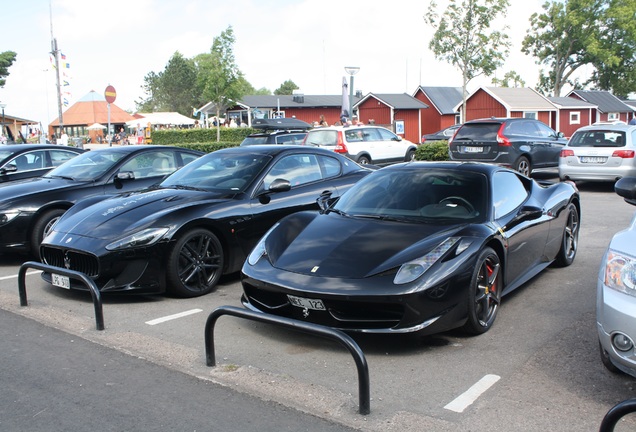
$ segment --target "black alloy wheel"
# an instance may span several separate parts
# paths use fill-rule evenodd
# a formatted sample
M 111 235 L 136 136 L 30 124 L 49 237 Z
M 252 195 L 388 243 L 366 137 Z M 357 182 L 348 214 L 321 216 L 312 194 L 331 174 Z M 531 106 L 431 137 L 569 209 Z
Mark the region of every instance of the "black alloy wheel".
M 368 156 L 364 155 L 365 156 L 360 156 L 358 159 L 358 164 L 363 165 L 369 164 L 371 163 L 371 159 Z
M 188 231 L 179 237 L 170 251 L 167 264 L 167 291 L 179 297 L 196 297 L 210 293 L 216 286 L 222 274 L 224 261 L 222 246 L 217 237 L 207 229 L 198 228 Z
M 39 248 L 42 241 L 51 230 L 52 228 L 65 212 L 65 209 L 52 209 L 43 213 L 36 221 L 31 232 L 30 247 L 31 253 L 39 257 Z
M 502 286 L 501 267 L 499 257 L 492 248 L 487 247 L 479 254 L 469 288 L 468 297 L 468 319 L 464 326 L 464 330 L 469 333 L 474 335 L 483 334 L 491 328 L 495 320 L 500 305 Z
M 579 230 L 580 226 L 579 215 L 577 208 L 573 203 L 569 203 L 567 209 L 567 220 L 564 228 L 562 244 L 555 261 L 555 265 L 561 267 L 566 267 L 573 263 L 576 255 L 578 244 Z

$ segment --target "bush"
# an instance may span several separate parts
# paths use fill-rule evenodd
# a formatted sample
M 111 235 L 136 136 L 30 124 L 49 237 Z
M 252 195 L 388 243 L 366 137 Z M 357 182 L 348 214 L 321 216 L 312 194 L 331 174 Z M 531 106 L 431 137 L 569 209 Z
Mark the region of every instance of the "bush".
M 192 128 L 190 129 L 177 129 L 153 130 L 151 136 L 153 144 L 164 145 L 180 145 L 186 143 L 217 143 L 217 128 Z M 252 128 L 234 128 L 220 127 L 220 142 L 225 143 L 235 143 L 240 144 L 247 135 L 257 132 Z
M 449 160 L 449 147 L 447 141 L 433 141 L 429 143 L 422 144 L 417 147 L 416 152 L 415 159 L 423 161 L 445 161 Z

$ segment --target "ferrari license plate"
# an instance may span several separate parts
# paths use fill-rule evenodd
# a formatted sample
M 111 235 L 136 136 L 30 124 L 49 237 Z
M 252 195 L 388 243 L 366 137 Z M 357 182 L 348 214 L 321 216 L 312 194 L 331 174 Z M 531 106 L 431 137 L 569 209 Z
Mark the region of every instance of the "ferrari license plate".
M 291 304 L 298 307 L 313 310 L 326 310 L 326 309 L 322 301 L 318 299 L 310 299 L 298 297 L 290 295 L 287 296 Z
M 52 274 L 52 284 L 55 286 L 61 287 L 66 289 L 70 289 L 70 278 L 68 277 L 56 274 Z
M 481 146 L 478 147 L 474 146 L 465 146 L 464 148 L 464 152 L 467 153 L 482 153 L 483 151 L 483 147 Z
M 607 158 L 605 157 L 588 156 L 586 157 L 584 156 L 580 158 L 581 163 L 601 164 L 606 162 Z

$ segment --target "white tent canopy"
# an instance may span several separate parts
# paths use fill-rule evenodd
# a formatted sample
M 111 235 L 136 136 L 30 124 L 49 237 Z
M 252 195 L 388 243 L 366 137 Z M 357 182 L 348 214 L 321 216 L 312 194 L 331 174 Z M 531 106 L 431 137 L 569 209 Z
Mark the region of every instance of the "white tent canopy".
M 190 126 L 195 124 L 195 120 L 185 116 L 177 112 L 157 112 L 153 113 L 138 113 L 143 117 L 126 122 L 126 125 L 131 128 L 136 128 L 138 124 L 145 127 L 149 122 L 152 125 L 167 125 L 182 126 L 186 125 Z
M 95 130 L 106 129 L 106 126 L 102 125 L 99 123 L 94 123 L 94 124 L 88 127 L 87 129 L 90 130 Z

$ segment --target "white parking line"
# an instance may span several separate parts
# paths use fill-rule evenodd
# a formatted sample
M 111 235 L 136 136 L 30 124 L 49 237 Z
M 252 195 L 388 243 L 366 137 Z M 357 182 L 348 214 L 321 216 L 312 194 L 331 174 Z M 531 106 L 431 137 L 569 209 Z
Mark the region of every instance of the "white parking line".
M 202 310 L 200 309 L 191 309 L 193 310 L 186 311 L 179 313 L 160 318 L 159 318 L 145 322 L 149 325 L 154 325 L 162 323 L 168 321 L 180 318 L 191 315 L 197 313 L 202 312 Z
M 445 406 L 444 408 L 453 411 L 460 413 L 464 411 L 469 406 L 482 394 L 498 381 L 501 377 L 490 374 L 485 376 L 481 379 L 465 392 Z
M 6 280 L 16 278 L 18 277 L 18 274 L 14 275 L 0 277 L 0 280 Z M 30 275 L 37 274 L 41 273 L 41 271 L 33 271 L 29 272 L 26 272 L 25 274 L 26 276 Z

